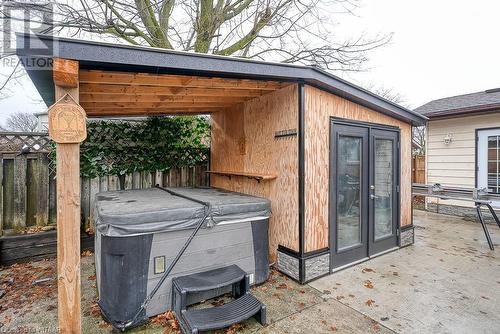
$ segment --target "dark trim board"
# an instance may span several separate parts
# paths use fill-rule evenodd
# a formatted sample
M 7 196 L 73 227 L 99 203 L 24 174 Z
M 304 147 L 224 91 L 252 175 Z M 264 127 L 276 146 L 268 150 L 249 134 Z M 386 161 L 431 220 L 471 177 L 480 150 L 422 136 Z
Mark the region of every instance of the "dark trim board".
M 291 257 L 297 260 L 289 260 L 289 270 L 285 269 L 283 272 L 295 280 L 302 283 L 304 276 L 304 268 L 303 261 L 305 245 L 305 169 L 305 127 L 304 123 L 305 119 L 305 87 L 303 81 L 297 84 L 298 95 L 298 120 L 297 118 L 298 126 L 297 132 L 298 142 L 298 167 L 297 171 L 298 179 L 298 236 L 299 248 L 298 253 L 292 250 L 283 246 L 279 245 L 278 250 L 278 262 L 280 262 L 280 252 L 284 255 L 281 256 Z
M 300 253 L 291 249 L 287 247 L 282 245 L 278 245 L 278 251 L 282 252 L 288 255 L 298 258 L 300 257 Z
M 79 61 L 81 68 L 120 71 L 129 71 L 153 73 L 162 73 L 235 78 L 243 78 L 261 80 L 276 80 L 309 84 L 351 101 L 395 118 L 418 125 L 422 125 L 426 122 L 427 117 L 396 104 L 373 93 L 318 68 L 299 65 L 267 62 L 231 57 L 227 57 L 186 52 L 139 46 L 121 45 L 57 37 L 47 35 L 16 33 L 17 46 L 16 53 L 21 59 L 45 59 L 56 57 Z M 22 63 L 47 105 L 53 104 L 54 95 L 51 70 L 32 69 Z
M 25 262 L 47 258 L 51 258 L 56 257 L 57 249 L 57 231 L 49 231 L 32 234 L 0 237 L 0 266 L 9 265 L 15 263 Z M 94 237 L 82 233 L 81 242 L 81 250 L 94 249 Z
M 413 221 L 411 224 L 402 226 L 400 228 L 401 233 L 402 231 L 406 231 L 406 230 L 414 228 Z
M 298 82 L 298 128 L 297 132 L 298 140 L 298 167 L 297 171 L 298 175 L 298 226 L 299 250 L 295 251 L 279 245 L 278 250 L 278 268 L 281 265 L 286 267 L 282 271 L 293 279 L 302 284 L 306 282 L 319 277 L 319 275 L 325 275 L 329 273 L 329 269 L 325 271 L 321 268 L 325 263 L 315 263 L 315 258 L 329 253 L 329 248 L 324 249 L 307 253 L 305 251 L 305 111 L 305 84 L 302 82 Z M 328 259 L 325 268 L 329 268 L 330 264 Z M 318 273 L 313 275 L 311 279 L 311 272 Z M 282 254 L 280 259 L 280 253 Z
M 305 253 L 301 256 L 300 253 L 284 246 L 280 245 L 278 245 L 278 251 L 280 251 L 289 255 L 293 256 L 297 258 L 301 257 L 304 259 L 312 258 L 312 257 L 323 254 L 329 250 L 329 248 L 327 247 L 309 252 Z
M 305 216 L 305 130 L 304 126 L 305 116 L 305 88 L 303 83 L 299 83 L 298 86 L 298 204 L 299 244 L 299 253 L 301 257 L 304 255 L 305 243 L 305 222 L 304 224 Z
M 385 130 L 397 131 L 400 132 L 400 128 L 396 126 L 394 126 L 383 124 L 377 123 L 373 123 L 362 121 L 354 120 L 343 118 L 338 117 L 330 116 L 330 120 L 334 121 L 334 123 L 344 125 L 350 125 L 359 126 L 363 127 L 380 129 Z

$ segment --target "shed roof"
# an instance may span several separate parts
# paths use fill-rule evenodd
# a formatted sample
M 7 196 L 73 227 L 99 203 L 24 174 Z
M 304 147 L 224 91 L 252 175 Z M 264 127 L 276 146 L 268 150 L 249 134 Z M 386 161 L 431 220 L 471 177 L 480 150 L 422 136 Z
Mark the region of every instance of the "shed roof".
M 478 92 L 443 98 L 431 101 L 415 109 L 415 111 L 425 115 L 430 118 L 438 118 L 453 117 L 486 113 L 495 112 L 500 111 L 500 88 Z
M 27 63 L 34 60 L 56 57 L 80 61 L 80 69 L 93 70 L 135 72 L 161 74 L 192 75 L 212 77 L 263 80 L 271 80 L 289 82 L 302 82 L 325 90 L 331 93 L 390 116 L 417 125 L 424 124 L 427 118 L 421 114 L 410 110 L 318 68 L 299 65 L 267 62 L 238 58 L 193 53 L 140 46 L 120 45 L 67 38 L 56 37 L 48 35 L 19 33 L 17 37 L 17 53 L 33 82 L 47 105 L 54 103 L 54 88 L 51 69 L 32 68 Z

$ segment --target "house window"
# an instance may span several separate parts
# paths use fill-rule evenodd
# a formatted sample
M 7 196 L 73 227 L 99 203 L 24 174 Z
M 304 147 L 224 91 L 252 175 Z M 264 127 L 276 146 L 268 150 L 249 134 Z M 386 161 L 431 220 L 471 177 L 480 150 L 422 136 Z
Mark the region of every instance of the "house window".
M 500 135 L 496 135 L 492 136 L 488 136 L 488 167 L 487 171 L 488 179 L 488 187 L 492 192 L 496 193 L 500 193 Z

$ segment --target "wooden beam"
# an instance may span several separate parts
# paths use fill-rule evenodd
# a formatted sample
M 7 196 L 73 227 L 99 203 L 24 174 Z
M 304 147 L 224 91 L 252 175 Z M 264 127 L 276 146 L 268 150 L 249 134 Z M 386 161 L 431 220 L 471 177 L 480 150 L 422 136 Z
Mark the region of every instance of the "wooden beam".
M 152 86 L 183 87 L 219 88 L 247 89 L 270 90 L 276 90 L 285 87 L 288 83 L 272 81 L 265 81 L 242 79 L 214 78 L 208 77 L 186 76 L 162 74 L 137 73 L 81 70 L 80 75 L 80 83 L 96 83 L 113 85 L 114 84 L 125 85 L 123 84 L 142 86 L 140 85 Z
M 60 333 L 81 333 L 81 288 L 80 265 L 80 160 L 79 143 L 63 144 L 57 143 L 56 148 L 57 221 L 57 259 L 58 281 L 58 321 Z M 54 80 L 56 84 L 55 88 L 56 102 L 68 92 L 77 103 L 79 101 L 78 86 L 70 88 L 61 85 Z M 78 62 L 64 60 L 65 63 L 71 62 L 71 68 L 79 69 Z M 65 80 L 69 82 L 78 81 L 78 73 L 74 73 L 72 78 Z
M 138 109 L 86 109 L 86 113 L 88 117 L 123 116 L 141 116 L 164 115 L 172 115 L 195 114 L 207 114 L 215 112 L 222 111 L 226 110 L 228 108 L 216 107 L 205 107 L 203 108 L 182 108 L 168 109 L 154 108 L 146 109 L 142 108 Z
M 75 61 L 65 59 L 55 58 L 53 60 L 53 80 L 56 85 L 63 88 L 74 88 L 78 87 L 78 79 L 79 63 Z
M 214 96 L 166 96 L 144 95 L 84 95 L 80 94 L 80 104 L 95 103 L 150 103 L 154 102 L 159 103 L 189 102 L 192 103 L 217 102 L 236 103 L 246 101 L 254 97 Z
M 176 101 L 174 102 L 105 102 L 91 102 L 81 103 L 82 107 L 89 110 L 94 109 L 137 109 L 141 108 L 148 109 L 156 108 L 161 109 L 168 109 L 168 110 L 180 108 L 191 107 L 195 108 L 216 107 L 227 107 L 235 104 L 238 102 L 208 102 L 186 101 Z
M 109 112 L 117 111 L 118 112 L 130 110 L 141 110 L 153 112 L 157 111 L 161 112 L 164 111 L 187 110 L 195 110 L 206 109 L 217 110 L 224 109 L 230 106 L 233 106 L 233 104 L 183 104 L 169 105 L 170 104 L 159 105 L 155 103 L 150 104 L 138 104 L 134 106 L 120 108 L 120 107 L 96 104 L 91 106 L 87 105 L 86 109 L 86 113 L 91 113 L 96 111 Z
M 255 90 L 216 88 L 188 88 L 168 87 L 142 86 L 137 86 L 118 84 L 113 85 L 109 84 L 91 83 L 81 83 L 79 89 L 81 98 L 88 95 L 95 96 L 102 94 L 111 96 L 132 94 L 143 95 L 166 96 L 229 96 L 256 97 L 261 95 L 268 91 L 262 90 Z

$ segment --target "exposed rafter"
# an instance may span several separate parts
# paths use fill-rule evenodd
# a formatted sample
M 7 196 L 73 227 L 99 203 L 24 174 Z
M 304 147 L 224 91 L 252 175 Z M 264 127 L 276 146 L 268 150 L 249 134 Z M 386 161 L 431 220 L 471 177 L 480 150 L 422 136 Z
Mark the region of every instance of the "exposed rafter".
M 291 84 L 277 81 L 219 78 L 179 75 L 140 73 L 87 70 L 81 70 L 79 78 L 80 82 L 80 104 L 86 110 L 87 115 L 95 117 L 111 115 L 115 116 L 136 115 L 178 114 L 187 113 L 210 113 L 222 110 L 279 89 Z

